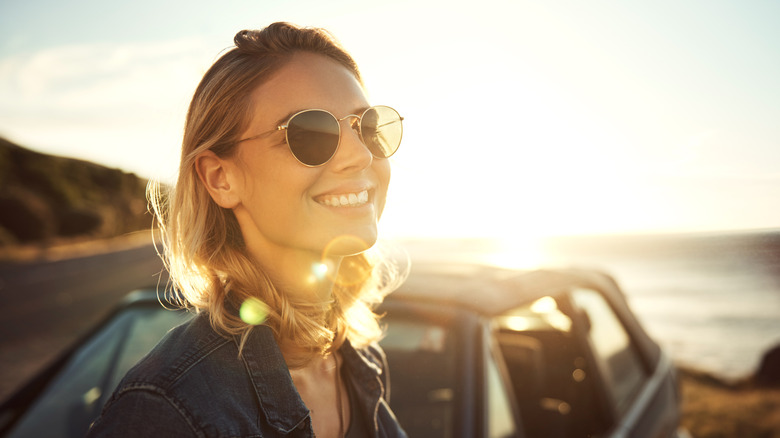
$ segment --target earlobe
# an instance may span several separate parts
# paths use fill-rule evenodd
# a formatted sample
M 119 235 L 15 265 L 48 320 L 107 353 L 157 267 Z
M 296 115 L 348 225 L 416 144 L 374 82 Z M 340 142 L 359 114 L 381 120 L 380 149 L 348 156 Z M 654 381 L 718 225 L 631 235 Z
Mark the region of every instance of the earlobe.
M 213 151 L 205 151 L 196 157 L 196 170 L 201 181 L 209 193 L 212 199 L 221 207 L 229 209 L 235 208 L 238 204 L 240 200 L 235 186 L 233 183 L 232 172 L 236 171 L 227 161 L 219 157 Z

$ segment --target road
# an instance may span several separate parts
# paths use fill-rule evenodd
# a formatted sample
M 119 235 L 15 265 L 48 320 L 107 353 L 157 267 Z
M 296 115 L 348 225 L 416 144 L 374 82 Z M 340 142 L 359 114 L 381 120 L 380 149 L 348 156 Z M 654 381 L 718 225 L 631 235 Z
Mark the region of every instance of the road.
M 80 256 L 54 261 L 0 264 L 0 381 L 0 400 L 4 399 L 45 365 L 53 360 L 81 335 L 98 322 L 129 292 L 143 286 L 156 285 L 164 267 L 151 244 L 135 244 L 112 251 Z

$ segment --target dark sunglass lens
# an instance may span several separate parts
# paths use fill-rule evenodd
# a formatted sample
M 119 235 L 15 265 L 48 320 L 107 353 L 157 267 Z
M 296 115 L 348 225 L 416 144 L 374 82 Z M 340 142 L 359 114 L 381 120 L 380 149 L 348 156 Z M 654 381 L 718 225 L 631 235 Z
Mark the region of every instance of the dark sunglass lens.
M 361 134 L 366 145 L 374 156 L 381 158 L 387 158 L 393 155 L 397 150 L 401 141 L 403 130 L 401 117 L 394 109 L 384 106 L 377 106 L 368 109 L 364 114 L 361 121 Z
M 293 154 L 302 163 L 311 166 L 316 166 L 326 163 L 334 154 L 339 144 L 339 125 L 337 120 L 330 114 L 324 111 L 316 110 L 301 112 L 294 116 L 288 124 L 287 133 L 288 144 Z

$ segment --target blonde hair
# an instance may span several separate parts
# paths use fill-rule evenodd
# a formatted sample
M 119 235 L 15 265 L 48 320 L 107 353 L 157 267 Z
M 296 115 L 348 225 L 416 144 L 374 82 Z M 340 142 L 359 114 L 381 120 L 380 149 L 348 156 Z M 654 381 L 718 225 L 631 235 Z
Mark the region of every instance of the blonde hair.
M 267 306 L 268 313 L 263 323 L 271 328 L 280 346 L 295 353 L 287 364 L 292 367 L 305 365 L 312 357 L 340 348 L 346 338 L 358 348 L 378 340 L 381 330 L 373 307 L 382 300 L 385 288 L 379 287 L 393 277 L 392 269 L 384 269 L 380 280 L 376 263 L 364 254 L 344 258 L 337 274 L 332 300 L 326 303 L 299 302 L 279 291 L 248 254 L 238 223 L 231 210 L 219 207 L 212 199 L 196 173 L 195 160 L 200 153 L 210 150 L 221 157 L 228 157 L 235 153 L 238 137 L 247 127 L 253 116 L 252 91 L 278 69 L 296 52 L 304 51 L 321 54 L 338 62 L 350 71 L 363 84 L 355 61 L 328 32 L 322 29 L 300 27 L 287 23 L 275 23 L 261 30 L 243 30 L 235 35 L 235 47 L 222 55 L 205 74 L 194 94 L 186 118 L 178 180 L 175 187 L 164 194 L 159 184 L 150 187 L 149 198 L 162 235 L 163 258 L 171 278 L 169 290 L 182 304 L 208 313 L 213 329 L 227 336 L 240 335 L 242 349 L 252 325 L 240 319 L 237 310 L 249 299 L 259 300 Z

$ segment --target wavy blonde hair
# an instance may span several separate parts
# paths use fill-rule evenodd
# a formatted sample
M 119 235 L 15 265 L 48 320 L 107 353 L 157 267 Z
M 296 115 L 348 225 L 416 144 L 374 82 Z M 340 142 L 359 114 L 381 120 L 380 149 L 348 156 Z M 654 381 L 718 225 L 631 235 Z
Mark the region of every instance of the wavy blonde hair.
M 149 187 L 149 199 L 162 236 L 163 258 L 171 278 L 168 291 L 180 304 L 208 313 L 213 328 L 226 336 L 240 335 L 242 348 L 253 326 L 240 318 L 237 309 L 249 299 L 260 299 L 269 309 L 264 324 L 271 328 L 278 342 L 285 349 L 289 367 L 303 366 L 315 356 L 337 349 L 346 339 L 359 348 L 379 339 L 381 332 L 377 316 L 372 310 L 382 299 L 394 275 L 391 269 L 377 269 L 377 262 L 364 254 L 347 257 L 341 263 L 331 300 L 325 303 L 295 301 L 274 285 L 248 254 L 239 225 L 231 210 L 219 207 L 212 199 L 196 173 L 196 156 L 209 149 L 222 158 L 235 154 L 238 137 L 247 127 L 253 116 L 252 91 L 279 69 L 294 53 L 302 51 L 324 55 L 343 65 L 363 84 L 357 65 L 331 34 L 322 29 L 300 27 L 287 23 L 275 23 L 261 30 L 243 30 L 235 35 L 235 46 L 222 55 L 205 74 L 194 94 L 186 118 L 178 180 L 174 188 L 165 190 L 158 184 Z

